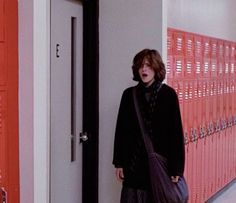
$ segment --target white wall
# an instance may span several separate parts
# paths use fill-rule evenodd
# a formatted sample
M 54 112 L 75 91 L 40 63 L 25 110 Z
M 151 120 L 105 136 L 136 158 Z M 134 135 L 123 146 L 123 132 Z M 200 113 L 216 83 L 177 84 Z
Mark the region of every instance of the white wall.
M 34 198 L 33 175 L 33 4 L 31 0 L 21 0 L 18 5 L 19 9 L 19 124 L 20 164 L 20 202 L 28 203 L 32 203 Z
M 100 130 L 99 131 L 100 136 L 99 140 L 100 144 L 99 159 L 99 203 L 119 203 L 120 189 L 121 184 L 116 181 L 114 173 L 115 171 L 112 162 L 114 135 L 117 114 L 122 92 L 127 87 L 136 83 L 132 82 L 132 74 L 131 70 L 132 60 L 135 54 L 139 51 L 145 48 L 151 48 L 158 49 L 163 55 L 165 58 L 166 48 L 166 34 L 165 36 L 166 28 L 165 9 L 163 9 L 165 0 L 137 0 L 100 0 L 99 28 L 100 30 L 100 60 L 99 69 L 100 67 L 99 78 L 100 81 L 99 86 L 100 96 L 99 101 L 100 105 L 99 126 Z
M 34 4 L 33 11 L 34 9 L 33 23 L 34 27 L 33 28 L 33 46 L 33 61 L 34 73 L 33 77 L 34 93 L 34 107 L 33 111 L 34 113 L 33 117 L 34 121 L 34 188 L 34 203 L 49 203 L 49 165 L 49 157 L 50 153 L 49 149 L 50 139 L 50 96 L 50 0 L 34 0 Z
M 20 202 L 25 203 L 45 203 L 49 202 L 49 119 L 49 106 L 50 62 L 50 56 L 49 52 L 50 44 L 50 1 L 46 0 L 19 0 L 19 83 L 19 124 L 20 132 L 19 131 L 20 140 Z
M 168 12 L 167 23 L 168 27 L 170 27 L 187 31 L 205 35 L 233 41 L 236 41 L 236 11 L 235 13 L 236 8 L 236 4 L 235 0 L 199 0 L 195 1 L 183 0 L 168 0 Z

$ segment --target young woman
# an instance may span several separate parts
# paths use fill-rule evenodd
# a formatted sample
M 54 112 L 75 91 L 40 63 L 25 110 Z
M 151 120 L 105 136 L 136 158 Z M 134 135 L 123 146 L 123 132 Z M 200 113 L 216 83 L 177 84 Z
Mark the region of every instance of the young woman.
M 183 136 L 182 126 L 178 98 L 174 89 L 165 84 L 162 84 L 166 73 L 164 64 L 160 55 L 156 50 L 145 49 L 136 54 L 133 60 L 132 71 L 133 69 L 133 80 L 138 81 L 137 90 L 137 95 L 140 106 L 141 114 L 143 118 L 145 126 L 149 133 L 156 152 L 165 157 L 168 161 L 168 169 L 170 178 L 174 182 L 178 182 L 179 177 L 183 175 L 184 170 L 185 156 Z M 135 109 L 132 92 L 133 87 L 129 87 L 123 92 L 118 115 L 116 128 L 114 146 L 113 163 L 116 169 L 116 178 L 123 183 L 121 194 L 121 203 L 149 203 L 153 202 L 151 191 L 150 179 L 148 169 L 148 165 L 147 154 L 144 143 Z

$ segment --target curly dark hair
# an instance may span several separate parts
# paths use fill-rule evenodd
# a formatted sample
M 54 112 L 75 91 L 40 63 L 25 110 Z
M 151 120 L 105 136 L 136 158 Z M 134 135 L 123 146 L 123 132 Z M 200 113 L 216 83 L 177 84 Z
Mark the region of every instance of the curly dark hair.
M 150 64 L 155 73 L 155 80 L 161 81 L 161 82 L 165 79 L 166 71 L 165 66 L 162 60 L 161 56 L 157 50 L 151 49 L 145 49 L 137 53 L 133 59 L 132 72 L 133 70 L 133 80 L 137 81 L 141 81 L 141 79 L 139 75 L 139 70 L 142 65 L 143 61 L 146 59 Z

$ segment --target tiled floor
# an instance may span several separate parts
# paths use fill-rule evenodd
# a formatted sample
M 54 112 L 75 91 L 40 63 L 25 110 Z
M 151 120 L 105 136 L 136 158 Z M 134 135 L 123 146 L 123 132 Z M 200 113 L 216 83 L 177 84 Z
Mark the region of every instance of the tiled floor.
M 207 202 L 208 203 L 236 203 L 236 181 L 234 181 L 222 191 L 218 195 Z

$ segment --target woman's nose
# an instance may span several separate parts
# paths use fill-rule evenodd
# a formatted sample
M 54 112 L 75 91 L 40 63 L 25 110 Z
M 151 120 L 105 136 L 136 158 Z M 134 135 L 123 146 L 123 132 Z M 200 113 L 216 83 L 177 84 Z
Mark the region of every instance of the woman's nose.
M 141 67 L 142 70 L 146 70 L 147 67 L 144 63 Z

